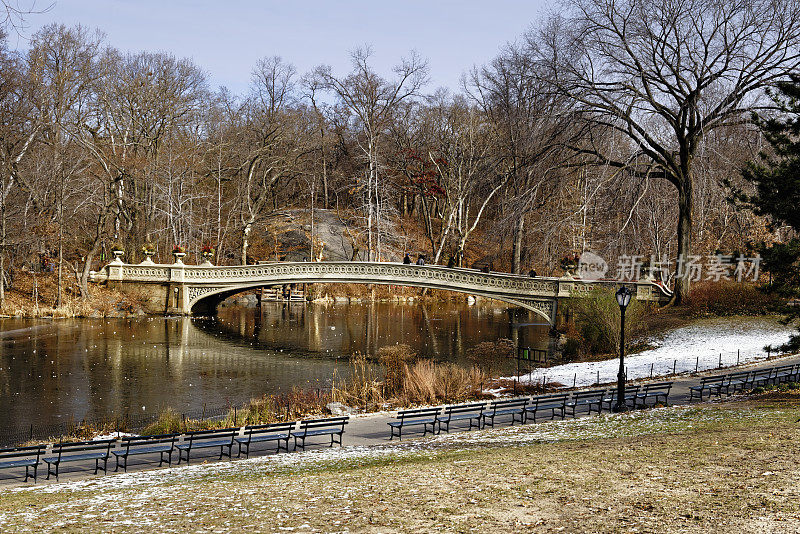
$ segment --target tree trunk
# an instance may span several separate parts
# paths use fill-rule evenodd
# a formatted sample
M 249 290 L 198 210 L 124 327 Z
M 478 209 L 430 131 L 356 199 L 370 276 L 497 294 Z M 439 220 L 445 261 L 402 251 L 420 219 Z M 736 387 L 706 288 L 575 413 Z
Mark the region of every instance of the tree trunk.
M 514 234 L 512 254 L 512 273 L 519 274 L 521 271 L 521 264 L 522 248 L 524 229 L 524 223 L 525 219 L 524 214 L 521 214 L 514 227 Z
M 0 312 L 5 306 L 5 280 L 6 282 L 5 273 L 6 236 L 6 204 L 5 202 L 6 190 L 4 182 L 0 194 Z
M 93 249 L 88 252 L 85 258 L 82 268 L 78 274 L 78 282 L 81 293 L 81 297 L 85 299 L 89 298 L 90 294 L 88 284 L 91 267 L 96 253 L 99 249 L 99 242 L 97 246 L 93 247 Z
M 251 224 L 247 223 L 244 227 L 242 231 L 241 261 L 241 265 L 247 265 L 247 252 L 249 244 L 248 240 L 251 229 Z
M 324 199 L 323 209 L 327 209 L 329 206 L 328 183 L 327 163 L 326 159 L 324 143 L 324 136 L 323 134 L 322 151 L 322 163 L 323 195 Z
M 690 290 L 690 280 L 687 272 L 686 265 L 691 253 L 692 221 L 692 213 L 693 195 L 691 178 L 684 178 L 678 191 L 678 209 L 677 247 L 676 274 L 672 303 L 678 305 L 684 302 Z

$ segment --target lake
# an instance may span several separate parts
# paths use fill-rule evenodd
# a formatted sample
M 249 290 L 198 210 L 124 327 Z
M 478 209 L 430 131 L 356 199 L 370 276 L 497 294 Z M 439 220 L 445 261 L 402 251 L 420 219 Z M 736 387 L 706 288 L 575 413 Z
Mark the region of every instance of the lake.
M 546 349 L 550 341 L 548 326 L 526 312 L 494 306 L 444 302 L 403 304 L 393 303 L 296 303 L 264 302 L 262 308 L 223 307 L 216 319 L 196 319 L 184 317 L 154 317 L 119 319 L 0 319 L 0 432 L 20 431 L 34 425 L 126 416 L 136 417 L 154 414 L 168 406 L 181 413 L 196 413 L 204 408 L 242 404 L 253 397 L 285 391 L 294 387 L 329 388 L 335 373 L 347 373 L 348 356 L 356 352 L 374 353 L 381 346 L 405 342 L 424 357 L 467 364 L 466 352 L 480 342 L 518 336 L 520 344 Z

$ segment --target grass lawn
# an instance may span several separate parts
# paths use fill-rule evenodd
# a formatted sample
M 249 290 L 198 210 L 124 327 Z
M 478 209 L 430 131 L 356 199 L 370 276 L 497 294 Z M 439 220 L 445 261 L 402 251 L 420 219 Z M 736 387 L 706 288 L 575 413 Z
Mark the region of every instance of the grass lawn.
M 0 530 L 12 532 L 58 531 L 65 532 L 201 531 L 308 532 L 713 532 L 800 532 L 800 395 L 774 394 L 754 399 L 701 406 L 669 408 L 452 435 L 368 448 L 347 448 L 256 458 L 246 461 L 173 468 L 95 478 L 89 480 L 0 491 Z

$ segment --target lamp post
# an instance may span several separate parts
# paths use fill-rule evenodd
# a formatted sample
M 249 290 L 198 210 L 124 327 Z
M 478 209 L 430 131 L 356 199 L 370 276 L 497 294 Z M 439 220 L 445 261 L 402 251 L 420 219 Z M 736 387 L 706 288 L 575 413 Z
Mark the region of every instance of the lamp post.
M 632 293 L 630 289 L 626 286 L 622 286 L 616 293 L 616 299 L 620 309 L 621 316 L 620 339 L 620 359 L 618 376 L 617 395 L 617 399 L 613 411 L 618 412 L 624 412 L 627 408 L 625 401 L 625 371 L 624 366 L 625 344 L 625 311 L 630 302 Z

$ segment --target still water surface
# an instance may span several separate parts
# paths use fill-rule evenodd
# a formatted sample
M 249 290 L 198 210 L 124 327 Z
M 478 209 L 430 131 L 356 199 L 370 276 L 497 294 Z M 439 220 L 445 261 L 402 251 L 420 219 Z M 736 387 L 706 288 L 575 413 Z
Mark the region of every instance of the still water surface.
M 523 312 L 500 308 L 449 303 L 423 304 L 394 304 L 386 303 L 344 304 L 264 303 L 263 309 L 223 308 L 217 320 L 169 318 L 42 320 L 0 319 L 0 429 L 10 431 L 64 421 L 156 413 L 168 405 L 180 412 L 193 412 L 203 407 L 242 403 L 255 396 L 285 391 L 294 387 L 329 387 L 334 373 L 347 372 L 347 356 L 357 351 L 372 353 L 381 346 L 399 343 L 410 344 L 419 354 L 443 361 L 465 362 L 465 352 L 478 343 L 518 335 L 521 343 L 546 349 L 548 342 L 548 325 L 536 324 L 514 329 L 512 323 L 540 322 Z

